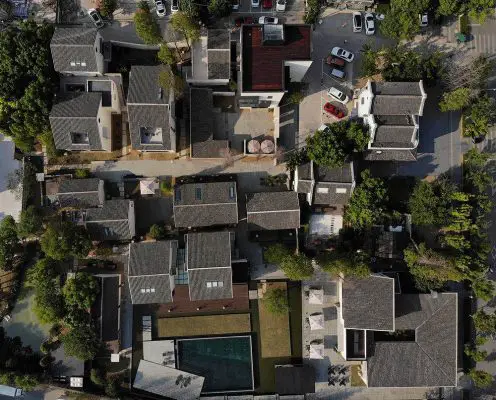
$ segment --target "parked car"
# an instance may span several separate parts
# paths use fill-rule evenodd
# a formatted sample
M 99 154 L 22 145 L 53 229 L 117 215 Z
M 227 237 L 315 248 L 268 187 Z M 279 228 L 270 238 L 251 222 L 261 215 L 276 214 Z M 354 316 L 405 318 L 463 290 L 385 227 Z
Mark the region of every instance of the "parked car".
M 276 7 L 276 11 L 285 11 L 286 7 L 286 0 L 277 0 Z
M 171 14 L 173 14 L 179 11 L 179 0 L 171 0 Z
M 165 16 L 166 14 L 166 8 L 164 2 L 161 0 L 155 0 L 156 10 L 157 15 L 160 17 Z
M 249 16 L 245 17 L 240 17 L 236 18 L 235 23 L 236 26 L 239 27 L 244 24 L 253 24 L 253 17 Z
M 341 91 L 338 89 L 334 87 L 331 87 L 328 91 L 328 95 L 333 98 L 342 103 L 345 104 L 349 101 L 349 97 Z
M 93 9 L 88 9 L 88 14 L 97 28 L 100 28 L 104 26 L 105 25 L 99 13 L 96 9 L 92 8 Z
M 353 32 L 361 32 L 362 30 L 362 16 L 360 12 L 353 12 L 352 21 L 353 19 Z
M 334 66 L 340 68 L 344 68 L 345 66 L 345 62 L 343 59 L 336 57 L 331 56 L 333 55 L 329 55 L 326 59 L 326 63 L 329 65 Z
M 428 13 L 424 12 L 426 13 L 419 14 L 419 23 L 420 27 L 427 27 L 428 25 Z
M 365 16 L 365 31 L 366 35 L 371 35 L 375 34 L 375 26 L 374 17 L 372 13 L 366 13 Z
M 232 0 L 232 10 L 238 10 L 240 5 L 240 0 Z
M 251 6 L 255 8 L 259 7 L 260 5 L 260 0 L 251 0 Z
M 273 4 L 272 1 L 273 0 L 263 0 L 262 5 L 263 8 L 266 9 L 272 9 Z
M 259 18 L 258 23 L 261 24 L 278 24 L 278 19 L 277 17 L 273 17 L 263 16 Z
M 340 119 L 344 117 L 345 116 L 344 112 L 340 110 L 335 106 L 332 104 L 328 102 L 326 102 L 323 108 L 325 112 L 332 115 L 338 119 Z
M 330 73 L 331 76 L 340 80 L 344 80 L 346 76 L 345 72 L 343 70 L 336 68 L 331 68 Z
M 339 47 L 334 47 L 331 51 L 331 55 L 341 58 L 348 62 L 352 62 L 354 59 L 354 54 L 349 51 L 343 49 Z

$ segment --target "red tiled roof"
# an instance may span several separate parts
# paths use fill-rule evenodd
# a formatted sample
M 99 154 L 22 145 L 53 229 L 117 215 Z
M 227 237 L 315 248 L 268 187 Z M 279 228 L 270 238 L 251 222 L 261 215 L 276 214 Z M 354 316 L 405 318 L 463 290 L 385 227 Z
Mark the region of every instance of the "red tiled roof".
M 261 25 L 243 25 L 242 54 L 243 82 L 242 80 L 243 91 L 281 91 L 284 87 L 284 61 L 297 60 L 309 60 L 311 51 L 311 27 L 308 25 L 284 25 L 284 34 L 285 40 L 284 44 L 263 45 L 262 41 L 263 29 Z

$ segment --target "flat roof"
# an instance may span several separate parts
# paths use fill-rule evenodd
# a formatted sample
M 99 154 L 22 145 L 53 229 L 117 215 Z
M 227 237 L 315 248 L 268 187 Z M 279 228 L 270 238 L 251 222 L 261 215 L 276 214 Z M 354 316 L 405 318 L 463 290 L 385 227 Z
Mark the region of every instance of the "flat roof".
M 260 25 L 242 25 L 242 91 L 281 91 L 284 87 L 284 61 L 311 60 L 311 25 L 283 25 L 284 32 L 282 41 L 264 41 L 264 26 Z

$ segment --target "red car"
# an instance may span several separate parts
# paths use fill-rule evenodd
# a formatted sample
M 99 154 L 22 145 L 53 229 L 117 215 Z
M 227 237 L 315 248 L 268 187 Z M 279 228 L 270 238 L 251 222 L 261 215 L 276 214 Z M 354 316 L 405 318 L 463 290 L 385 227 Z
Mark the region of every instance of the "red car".
M 331 103 L 327 102 L 323 107 L 324 111 L 332 115 L 338 119 L 342 119 L 345 115 L 344 113 Z
M 272 9 L 273 5 L 272 0 L 263 0 L 262 7 L 265 9 Z
M 337 57 L 334 57 L 330 55 L 326 58 L 326 63 L 329 65 L 339 67 L 343 67 L 345 66 L 345 62 L 344 60 Z
M 235 20 L 235 24 L 238 28 L 239 27 L 244 24 L 253 24 L 253 17 L 249 16 L 245 17 L 240 17 Z

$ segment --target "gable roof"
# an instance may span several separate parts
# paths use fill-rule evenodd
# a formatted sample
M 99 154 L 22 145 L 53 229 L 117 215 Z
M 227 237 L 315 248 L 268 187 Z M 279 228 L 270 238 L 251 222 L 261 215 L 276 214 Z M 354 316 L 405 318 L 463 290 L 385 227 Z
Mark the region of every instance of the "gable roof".
M 315 186 L 313 199 L 313 203 L 319 205 L 343 205 L 347 204 L 351 196 L 354 185 L 353 163 L 347 163 L 340 167 L 331 168 L 314 164 Z
M 128 278 L 132 304 L 143 304 L 168 303 L 172 301 L 171 275 L 171 269 L 176 267 L 178 241 L 158 241 L 156 242 L 149 242 L 131 243 L 129 250 Z
M 100 193 L 100 187 L 103 189 L 103 181 L 97 178 L 88 178 L 86 179 L 62 179 L 58 185 L 57 197 L 61 207 L 96 207 L 104 203 L 103 190 Z
M 262 25 L 242 25 L 241 31 L 242 57 L 241 67 L 242 73 L 242 91 L 281 91 L 285 88 L 284 65 L 284 61 L 302 61 L 311 60 L 311 25 L 279 25 L 283 31 L 283 41 L 279 43 L 272 43 L 264 42 L 264 29 L 274 29 L 274 26 Z
M 109 200 L 104 203 L 103 207 L 99 208 L 91 208 L 86 210 L 85 220 L 85 224 L 92 240 L 102 241 L 107 240 L 130 240 L 135 235 L 134 218 L 134 203 L 130 200 Z
M 230 32 L 226 29 L 209 29 L 207 33 L 207 61 L 208 79 L 230 79 L 231 73 L 231 64 L 230 41 Z
M 388 331 L 392 331 L 395 329 L 394 318 L 395 301 L 394 282 L 394 278 L 377 275 L 371 275 L 370 277 L 361 279 L 354 279 L 345 277 L 342 281 L 342 311 L 344 322 L 344 327 L 348 329 L 362 329 Z
M 186 234 L 186 262 L 189 280 L 189 288 L 190 298 L 192 301 L 228 298 L 233 298 L 232 285 L 232 271 L 231 266 L 232 244 L 234 240 L 233 235 L 227 231 L 220 232 L 208 232 Z M 215 281 L 215 285 L 211 284 Z
M 204 182 L 179 184 L 175 186 L 174 191 L 173 208 L 175 227 L 195 227 L 237 224 L 238 220 L 237 187 L 236 182 L 232 181 L 226 182 Z
M 372 82 L 372 90 L 374 94 L 371 113 L 379 115 L 421 115 L 425 98 L 422 81 L 417 82 Z
M 270 192 L 252 193 L 246 195 L 246 203 L 248 227 L 252 230 L 271 230 L 296 229 L 300 227 L 300 211 L 298 193 L 291 191 L 285 191 L 283 192 Z
M 375 131 L 374 140 L 371 147 L 401 148 L 405 148 L 409 149 L 414 147 L 414 135 L 418 128 L 416 126 L 400 125 L 378 125 Z
M 394 150 L 386 148 L 383 150 L 372 150 L 364 152 L 364 159 L 370 161 L 417 161 L 417 153 L 416 149 L 396 149 Z
M 130 134 L 133 148 L 139 150 L 171 150 L 176 147 L 170 130 L 169 113 L 169 92 L 159 85 L 159 75 L 162 69 L 162 66 L 139 66 L 133 65 L 129 74 L 129 87 L 127 100 Z M 142 144 L 140 129 L 144 127 L 161 128 L 162 132 L 162 144 Z
M 84 92 L 61 97 L 58 102 L 54 104 L 51 110 L 49 118 L 55 144 L 57 149 L 70 150 L 101 150 L 102 146 L 101 141 L 97 118 L 98 112 L 101 104 L 102 94 L 97 92 Z M 89 144 L 72 144 L 71 133 L 84 133 L 88 134 Z
M 373 352 L 367 363 L 368 383 L 370 387 L 418 387 L 441 386 L 457 386 L 457 349 L 458 345 L 457 330 L 457 293 L 438 293 L 436 298 L 429 294 L 405 294 L 396 296 L 396 330 L 415 330 L 415 342 L 373 342 Z
M 70 27 L 56 27 L 51 40 L 50 46 L 54 68 L 57 72 L 98 72 L 98 68 L 94 48 L 98 32 L 96 28 Z M 78 62 L 78 65 L 71 65 L 71 62 Z M 86 66 L 81 65 L 82 62 L 86 63 Z

